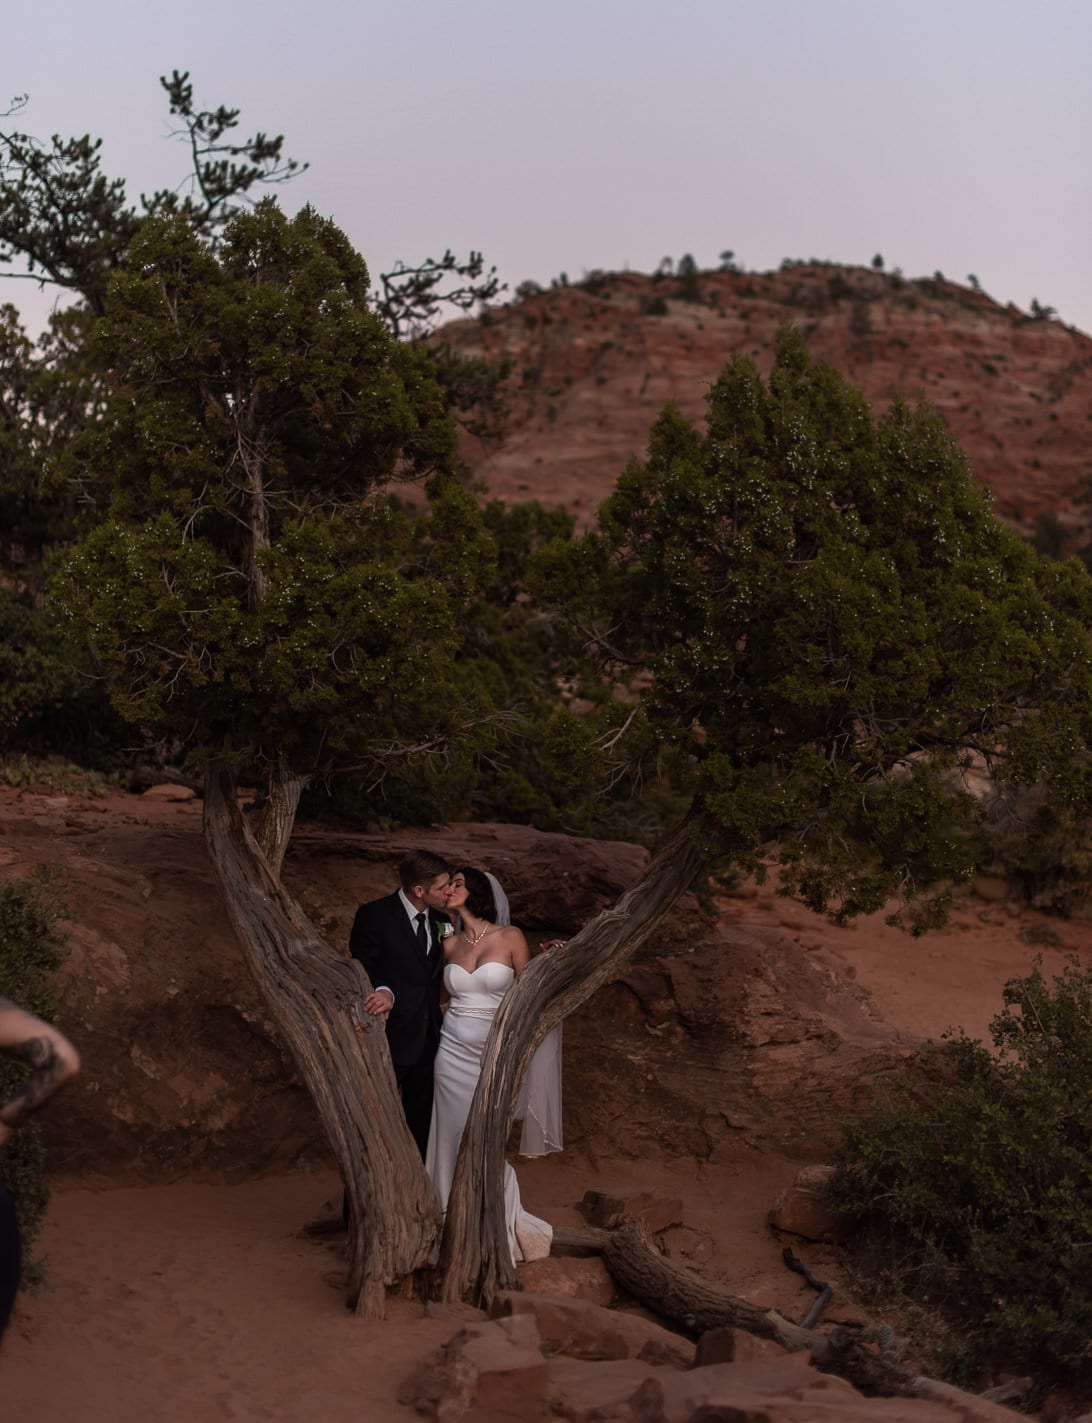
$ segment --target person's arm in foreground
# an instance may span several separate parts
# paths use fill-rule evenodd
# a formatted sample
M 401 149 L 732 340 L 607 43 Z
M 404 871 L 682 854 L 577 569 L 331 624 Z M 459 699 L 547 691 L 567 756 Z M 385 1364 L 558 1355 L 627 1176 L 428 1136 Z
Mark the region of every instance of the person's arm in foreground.
M 79 1071 L 80 1061 L 75 1048 L 57 1029 L 6 999 L 0 998 L 0 1055 L 26 1063 L 31 1071 L 15 1093 L 0 1106 L 0 1147 L 6 1142 L 15 1128 L 47 1102 L 61 1086 Z

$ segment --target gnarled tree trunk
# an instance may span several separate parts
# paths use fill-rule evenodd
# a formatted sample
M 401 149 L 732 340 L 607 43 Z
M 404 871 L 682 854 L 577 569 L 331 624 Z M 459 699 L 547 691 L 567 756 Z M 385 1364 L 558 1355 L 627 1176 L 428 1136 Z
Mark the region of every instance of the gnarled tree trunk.
M 642 879 L 611 908 L 598 915 L 567 944 L 533 960 L 501 1003 L 483 1053 L 479 1079 L 464 1132 L 447 1214 L 441 1254 L 443 1298 L 489 1301 L 497 1291 L 516 1285 L 515 1269 L 508 1246 L 503 1203 L 503 1175 L 505 1146 L 523 1076 L 538 1044 L 556 1024 L 608 982 L 646 941 L 700 872 L 706 859 L 692 837 L 690 821 L 684 822 L 650 863 Z
M 386 1289 L 437 1261 L 440 1217 L 434 1192 L 405 1123 L 381 1019 L 364 1014 L 361 1004 L 370 986 L 359 962 L 335 954 L 322 940 L 272 870 L 238 808 L 231 774 L 213 765 L 206 774 L 204 825 L 207 848 L 222 881 L 228 912 L 248 966 L 316 1104 L 344 1177 L 351 1204 L 349 1302 L 358 1314 L 379 1319 L 384 1314 Z M 283 810 L 293 794 L 289 787 L 274 799 Z M 287 841 L 283 816 L 279 831 Z
M 256 842 L 274 876 L 279 880 L 301 797 L 312 777 L 295 774 L 282 766 L 280 773 L 270 777 L 265 798 L 254 820 L 253 831 Z

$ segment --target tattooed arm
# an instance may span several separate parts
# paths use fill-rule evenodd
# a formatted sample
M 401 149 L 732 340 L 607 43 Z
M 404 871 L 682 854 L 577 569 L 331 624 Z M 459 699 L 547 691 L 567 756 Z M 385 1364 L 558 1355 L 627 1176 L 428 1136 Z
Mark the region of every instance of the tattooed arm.
M 0 1106 L 0 1147 L 9 1137 L 13 1129 L 39 1108 L 67 1081 L 78 1072 L 80 1063 L 76 1050 L 57 1029 L 5 999 L 0 998 L 0 1055 L 27 1063 L 30 1069 L 28 1076 L 15 1094 Z

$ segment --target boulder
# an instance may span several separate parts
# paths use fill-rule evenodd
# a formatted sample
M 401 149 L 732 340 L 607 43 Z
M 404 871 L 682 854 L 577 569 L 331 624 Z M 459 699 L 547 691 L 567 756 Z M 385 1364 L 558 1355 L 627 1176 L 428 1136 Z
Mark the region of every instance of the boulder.
M 852 1235 L 854 1228 L 852 1221 L 834 1209 L 828 1193 L 829 1183 L 835 1168 L 828 1165 L 811 1165 L 800 1170 L 792 1182 L 777 1198 L 769 1212 L 768 1221 L 774 1229 L 799 1236 L 810 1241 L 841 1244 Z
M 903 1075 L 914 1048 L 875 1017 L 870 998 L 852 978 L 836 952 L 805 950 L 783 928 L 722 923 L 713 931 L 678 937 L 655 953 L 648 949 L 565 1022 L 565 1143 L 586 1148 L 596 1159 L 626 1161 L 689 1159 L 719 1164 L 737 1161 L 741 1151 L 798 1152 L 804 1161 L 829 1147 L 830 1122 L 865 1106 L 883 1080 Z
M 695 1355 L 694 1344 L 641 1315 L 604 1308 L 585 1299 L 565 1298 L 522 1291 L 504 1291 L 495 1296 L 491 1311 L 493 1317 L 528 1314 L 534 1317 L 542 1343 L 550 1353 L 588 1360 L 608 1360 L 632 1358 L 667 1367 L 686 1368 L 692 1365 Z
M 458 1332 L 399 1386 L 398 1402 L 441 1423 L 469 1420 L 473 1423 L 522 1423 L 550 1417 L 547 1410 L 548 1374 L 533 1316 L 525 1315 L 471 1324 Z

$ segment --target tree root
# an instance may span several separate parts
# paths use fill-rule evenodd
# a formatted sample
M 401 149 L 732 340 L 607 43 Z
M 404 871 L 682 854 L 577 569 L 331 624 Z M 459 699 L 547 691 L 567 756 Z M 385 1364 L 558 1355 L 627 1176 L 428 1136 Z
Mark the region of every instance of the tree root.
M 818 1296 L 801 1323 L 803 1329 L 813 1329 L 833 1296 L 833 1288 L 829 1283 L 818 1280 L 806 1265 L 798 1259 L 789 1247 L 785 1247 L 782 1252 L 782 1257 L 787 1268 L 802 1275 L 808 1284 L 817 1292 Z

